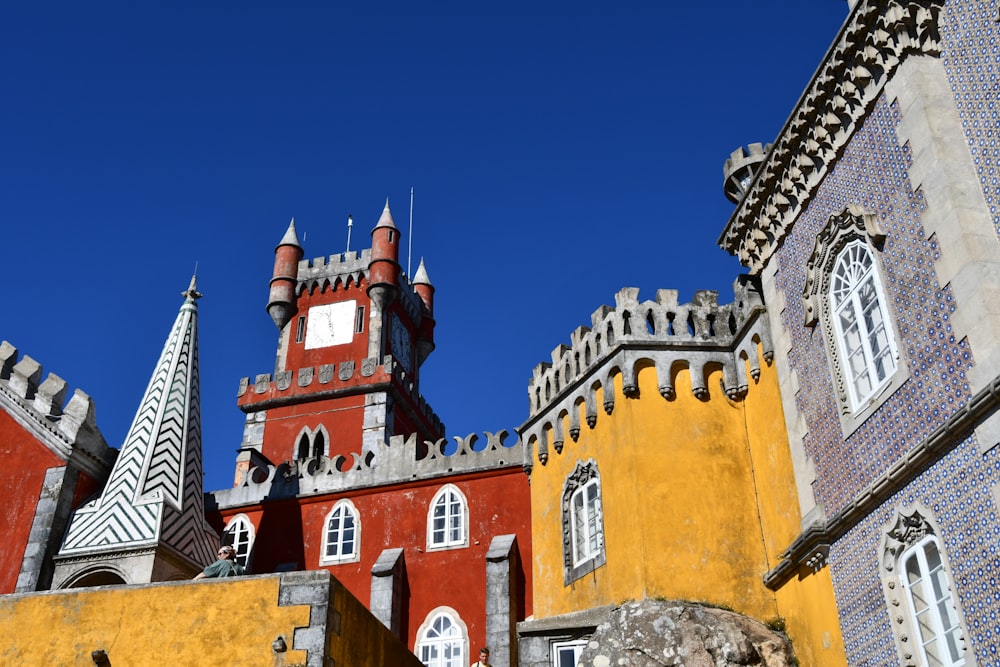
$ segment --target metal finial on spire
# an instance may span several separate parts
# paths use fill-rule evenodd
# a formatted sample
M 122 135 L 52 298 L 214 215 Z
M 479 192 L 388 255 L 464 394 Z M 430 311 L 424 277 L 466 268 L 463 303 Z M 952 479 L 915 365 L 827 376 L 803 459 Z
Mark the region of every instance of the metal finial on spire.
M 411 273 L 412 244 L 413 234 L 413 213 L 414 193 L 414 189 L 411 185 L 410 198 L 409 227 L 408 234 L 407 268 L 406 276 L 410 277 Z
M 353 217 L 351 213 L 348 216 L 347 228 L 348 226 L 347 241 L 347 246 L 346 251 L 350 253 L 350 247 L 351 233 L 353 225 Z
M 181 293 L 188 301 L 192 302 L 204 296 L 196 290 L 196 272 L 191 279 L 188 289 Z

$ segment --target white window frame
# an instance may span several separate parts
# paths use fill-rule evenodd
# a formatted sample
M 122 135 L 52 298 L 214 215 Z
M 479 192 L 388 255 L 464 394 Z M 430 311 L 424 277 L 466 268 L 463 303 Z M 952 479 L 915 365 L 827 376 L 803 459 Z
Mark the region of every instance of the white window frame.
M 961 667 L 966 666 L 964 632 L 955 604 L 951 577 L 945 564 L 940 544 L 935 536 L 928 535 L 905 551 L 900 557 L 899 574 L 906 597 L 910 623 L 915 630 L 913 642 L 919 648 L 923 665 L 929 665 L 928 648 L 935 649 L 936 660 L 933 664 L 945 667 Z M 919 578 L 911 582 L 908 572 L 908 563 L 916 564 Z M 937 564 L 933 567 L 927 560 L 928 546 L 936 552 Z M 921 600 L 921 591 L 925 595 L 929 592 L 934 598 L 933 602 Z M 918 600 L 923 608 L 918 610 Z M 925 585 L 932 584 L 929 591 Z
M 576 667 L 578 663 L 583 650 L 587 644 L 587 640 L 581 639 L 576 640 L 554 641 L 550 644 L 550 659 L 552 667 L 564 667 L 560 660 L 561 656 L 570 653 L 573 660 L 572 667 Z
M 255 528 L 247 515 L 241 513 L 230 518 L 223 532 L 222 544 L 232 546 L 236 552 L 236 560 L 245 567 L 249 568 L 255 536 Z
M 837 402 L 843 437 L 847 438 L 905 383 L 909 375 L 890 302 L 887 297 L 881 264 L 881 252 L 887 236 L 879 226 L 877 216 L 852 203 L 839 214 L 831 216 L 827 224 L 817 235 L 814 248 L 805 265 L 804 312 L 806 326 L 822 325 L 835 398 Z M 867 283 L 871 286 L 869 297 L 863 305 L 856 291 L 837 289 L 841 277 L 835 275 L 851 255 L 869 260 L 864 270 L 852 276 L 855 289 Z M 848 307 L 863 314 L 866 306 L 871 319 L 857 318 L 860 336 L 855 339 L 854 349 L 847 349 L 840 316 Z M 859 392 L 858 380 L 866 372 L 874 379 L 870 386 Z M 876 335 L 878 349 L 873 351 L 872 334 Z M 856 364 L 851 366 L 852 352 Z
M 887 302 L 874 254 L 869 246 L 860 239 L 849 243 L 841 250 L 833 264 L 829 280 L 830 320 L 834 329 L 852 412 L 860 410 L 887 385 L 898 368 L 898 355 L 895 337 L 887 308 Z M 858 329 L 853 335 L 844 328 L 845 313 L 854 316 L 850 326 Z M 859 385 L 863 378 L 868 378 L 868 390 L 863 390 Z M 849 348 L 849 342 L 852 338 L 856 342 Z
M 590 459 L 585 463 L 578 460 L 573 472 L 568 476 L 564 484 L 561 505 L 563 536 L 564 585 L 567 585 L 606 564 L 605 533 L 604 529 L 602 495 L 599 471 L 595 459 Z M 581 526 L 584 531 L 581 535 Z
M 893 618 L 892 630 L 900 664 L 928 667 L 927 650 L 924 644 L 937 648 L 947 660 L 932 663 L 949 667 L 974 667 L 976 661 L 965 640 L 967 626 L 951 574 L 951 569 L 933 513 L 924 505 L 917 503 L 911 506 L 897 508 L 890 522 L 883 527 L 881 544 L 879 549 L 880 575 L 887 609 Z M 920 582 L 932 584 L 934 601 L 931 605 L 915 604 L 917 580 L 910 580 L 907 571 L 907 563 L 917 563 Z M 926 557 L 930 547 L 936 556 L 937 565 L 932 567 Z M 949 650 L 948 637 L 957 651 L 957 655 Z
M 460 489 L 456 485 L 446 484 L 436 493 L 430 503 L 427 516 L 427 547 L 428 551 L 461 548 L 467 547 L 469 543 L 469 512 L 467 499 Z M 443 520 L 443 526 L 438 523 L 438 519 Z M 438 514 L 439 508 L 443 513 Z
M 443 606 L 434 609 L 428 614 L 416 635 L 417 639 L 413 651 L 426 667 L 467 667 L 469 642 L 467 627 L 455 609 Z M 450 655 L 445 655 L 450 649 Z M 447 622 L 447 627 L 442 626 Z
M 570 502 L 573 566 L 577 567 L 596 558 L 603 549 L 603 538 L 600 487 L 598 478 L 593 478 L 586 482 L 572 493 Z
M 361 522 L 359 513 L 353 502 L 347 499 L 338 500 L 324 519 L 322 534 L 320 558 L 320 565 L 329 565 L 360 561 Z M 331 544 L 331 525 L 333 521 L 338 521 L 336 544 Z M 345 550 L 346 541 L 343 536 L 347 530 L 353 530 L 353 535 L 350 541 L 350 551 Z M 336 546 L 336 553 L 330 554 L 330 546 Z M 349 521 L 351 526 L 344 526 Z

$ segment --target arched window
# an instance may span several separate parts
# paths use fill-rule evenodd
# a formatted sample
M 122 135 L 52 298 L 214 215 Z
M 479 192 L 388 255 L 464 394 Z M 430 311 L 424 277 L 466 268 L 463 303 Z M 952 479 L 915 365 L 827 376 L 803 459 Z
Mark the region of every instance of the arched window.
M 415 653 L 426 667 L 464 667 L 468 664 L 466 659 L 468 639 L 467 632 L 464 624 L 454 610 L 446 607 L 440 607 L 431 612 L 418 632 Z
M 431 502 L 428 518 L 428 550 L 463 547 L 468 546 L 468 508 L 466 498 L 458 488 L 450 484 L 443 487 L 435 495 Z
M 925 664 L 952 667 L 964 665 L 965 641 L 955 606 L 949 575 L 943 565 L 936 537 L 928 536 L 915 544 L 902 555 L 900 572 L 906 594 L 911 622 L 918 632 L 919 647 Z
M 328 439 L 325 427 L 321 425 L 312 430 L 307 427 L 303 428 L 298 438 L 295 454 L 296 459 L 301 460 L 311 458 L 316 458 L 327 455 L 327 443 Z
M 253 525 L 247 516 L 243 514 L 239 514 L 230 519 L 223 533 L 222 544 L 232 546 L 236 551 L 236 560 L 245 567 L 249 567 L 250 560 L 255 534 Z
M 562 514 L 564 549 L 564 584 L 570 583 L 605 563 L 605 556 L 600 477 L 595 460 L 591 459 L 587 463 L 579 462 L 565 483 L 562 500 Z
M 908 374 L 905 358 L 901 355 L 892 319 L 891 307 L 884 288 L 879 258 L 886 239 L 876 216 L 853 204 L 831 217 L 817 235 L 813 251 L 805 263 L 806 277 L 803 295 L 804 324 L 809 327 L 820 324 L 824 336 L 843 435 L 849 436 L 907 380 Z
M 919 505 L 908 510 L 898 509 L 892 523 L 885 527 L 881 546 L 882 564 L 881 576 L 888 609 L 892 611 L 894 622 L 892 626 L 898 654 L 903 664 L 917 664 L 928 667 L 961 667 L 967 664 L 962 615 L 936 524 L 929 509 Z
M 852 408 L 861 407 L 880 389 L 884 386 L 896 369 L 895 343 L 889 327 L 884 295 L 872 252 L 866 243 L 858 240 L 847 245 L 837 257 L 830 279 L 829 293 L 832 321 L 835 328 Z
M 322 551 L 320 561 L 320 565 L 357 561 L 360 557 L 360 522 L 357 510 L 350 500 L 340 500 L 335 504 L 333 509 L 327 516 L 324 526 Z

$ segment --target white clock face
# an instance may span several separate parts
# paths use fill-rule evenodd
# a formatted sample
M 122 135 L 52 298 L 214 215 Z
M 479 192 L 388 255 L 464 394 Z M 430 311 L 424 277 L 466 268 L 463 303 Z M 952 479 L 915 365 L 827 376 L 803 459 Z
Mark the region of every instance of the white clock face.
M 356 305 L 356 300 L 311 307 L 308 312 L 305 342 L 305 349 L 314 349 L 349 343 L 353 340 Z
M 412 371 L 411 362 L 411 340 L 409 332 L 396 316 L 392 322 L 391 338 L 392 350 L 392 356 L 400 362 L 407 371 Z

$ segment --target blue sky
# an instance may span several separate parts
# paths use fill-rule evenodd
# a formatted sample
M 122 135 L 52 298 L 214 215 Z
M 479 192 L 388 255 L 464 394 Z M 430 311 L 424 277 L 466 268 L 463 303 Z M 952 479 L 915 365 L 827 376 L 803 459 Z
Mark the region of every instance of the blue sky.
M 722 193 L 722 161 L 742 143 L 773 140 L 848 13 L 843 0 L 722 1 L 711 3 L 311 3 L 4 3 L 0 8 L 0 276 L 7 296 L 0 317 L 0 337 L 96 399 L 98 424 L 111 445 L 120 446 L 197 262 L 199 286 L 203 432 L 207 490 L 230 485 L 243 422 L 235 403 L 239 378 L 272 371 L 277 332 L 265 310 L 274 247 L 294 215 L 307 258 L 344 251 L 348 213 L 356 220 L 351 248 L 365 247 L 387 196 L 400 229 L 408 225 L 410 187 L 415 188 L 412 270 L 423 256 L 436 290 L 437 348 L 423 367 L 422 391 L 453 436 L 519 426 L 527 417 L 527 384 L 533 369 L 623 286 L 640 287 L 640 298 L 654 298 L 658 288 L 675 288 L 686 302 L 696 289 L 716 289 L 727 303 L 740 266 L 714 244 L 733 209 Z

